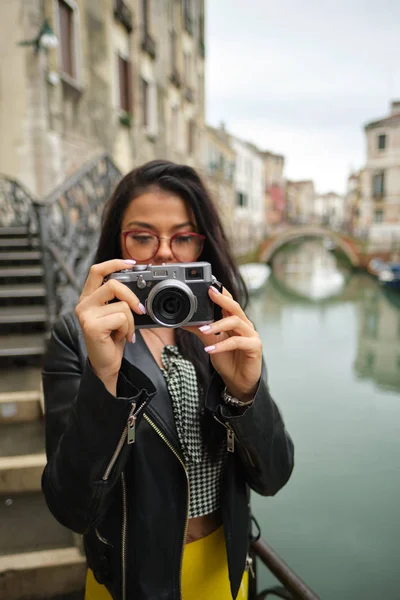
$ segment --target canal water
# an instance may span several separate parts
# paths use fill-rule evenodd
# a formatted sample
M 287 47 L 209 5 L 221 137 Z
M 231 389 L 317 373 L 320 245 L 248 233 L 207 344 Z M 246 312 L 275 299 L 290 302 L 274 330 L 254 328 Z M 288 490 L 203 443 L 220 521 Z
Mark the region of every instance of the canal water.
M 322 242 L 315 240 L 291 247 L 277 255 L 273 267 L 273 273 L 263 291 L 252 298 L 249 311 L 263 340 L 271 393 L 281 409 L 296 448 L 296 465 L 291 480 L 275 498 L 265 498 L 253 493 L 253 510 L 261 526 L 263 537 L 323 600 L 400 600 L 400 295 L 387 295 L 369 275 L 350 272 Z M 275 582 L 263 565 L 258 565 L 260 590 Z

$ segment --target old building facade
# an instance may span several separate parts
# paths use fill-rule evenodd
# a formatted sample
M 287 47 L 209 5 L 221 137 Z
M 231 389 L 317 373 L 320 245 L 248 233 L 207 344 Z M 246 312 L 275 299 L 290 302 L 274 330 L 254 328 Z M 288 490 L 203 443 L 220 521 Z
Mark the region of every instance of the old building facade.
M 313 219 L 316 223 L 337 231 L 340 231 L 344 229 L 346 222 L 346 206 L 345 197 L 333 192 L 328 192 L 324 194 L 317 194 L 314 200 Z
M 208 187 L 218 208 L 226 231 L 231 243 L 234 241 L 235 192 L 234 179 L 235 171 L 236 155 L 234 150 L 230 143 L 230 139 L 223 125 L 218 128 L 214 128 L 210 126 L 206 126 L 206 137 L 204 146 L 205 154 L 205 176 Z
M 257 249 L 266 232 L 266 218 L 264 193 L 265 187 L 264 162 L 259 150 L 253 145 L 234 136 L 230 136 L 230 142 L 236 156 L 236 161 L 234 182 L 235 190 L 235 207 L 233 219 L 233 223 L 235 234 L 235 252 L 242 254 L 252 253 Z
M 367 154 L 367 161 L 361 177 L 361 197 L 359 209 L 359 227 L 368 231 L 369 238 L 381 244 L 389 244 L 395 239 L 400 240 L 400 101 L 394 101 L 391 105 L 391 112 L 387 117 L 368 123 L 365 127 Z
M 286 207 L 285 178 L 284 174 L 285 160 L 284 156 L 267 151 L 260 153 L 264 163 L 265 191 L 265 206 L 267 226 L 269 229 L 273 229 L 283 224 L 286 218 Z
M 346 225 L 349 232 L 356 237 L 361 237 L 363 233 L 362 221 L 363 223 L 362 207 L 364 206 L 362 192 L 362 182 L 364 179 L 364 169 L 350 173 L 347 182 L 347 187 L 345 201 Z
M 313 180 L 305 180 L 303 181 L 287 181 L 286 188 L 287 213 L 288 221 L 292 223 L 305 224 L 313 221 L 315 197 L 315 190 Z
M 197 167 L 201 166 L 204 135 L 204 0 L 15 0 L 4 0 L 0 5 L 0 82 L 2 93 L 0 100 L 0 171 L 20 181 L 41 198 L 87 160 L 103 152 L 110 154 L 122 172 L 155 157 L 183 161 Z M 58 47 L 48 47 L 42 34 L 49 29 L 57 36 Z M 35 41 L 32 45 L 19 46 L 20 41 Z

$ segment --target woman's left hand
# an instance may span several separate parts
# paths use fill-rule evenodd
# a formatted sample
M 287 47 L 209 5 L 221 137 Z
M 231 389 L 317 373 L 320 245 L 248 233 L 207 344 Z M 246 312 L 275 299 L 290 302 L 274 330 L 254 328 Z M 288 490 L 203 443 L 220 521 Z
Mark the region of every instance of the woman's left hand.
M 262 366 L 262 343 L 258 334 L 240 306 L 232 297 L 230 293 L 224 288 L 222 294 L 215 287 L 210 287 L 209 294 L 214 303 L 220 306 L 222 310 L 222 319 L 211 324 L 200 327 L 189 327 L 185 328 L 199 337 L 205 345 L 205 351 L 210 354 L 212 364 L 223 380 L 230 394 L 243 402 L 249 401 L 254 397 L 261 374 Z

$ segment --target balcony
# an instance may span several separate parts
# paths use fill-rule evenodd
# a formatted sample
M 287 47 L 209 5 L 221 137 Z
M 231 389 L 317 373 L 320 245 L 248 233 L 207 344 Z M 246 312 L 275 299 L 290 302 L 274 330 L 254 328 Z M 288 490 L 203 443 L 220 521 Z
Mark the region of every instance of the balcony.
M 133 18 L 132 11 L 128 7 L 123 0 L 115 0 L 114 5 L 114 16 L 116 20 L 122 24 L 130 34 L 133 30 Z
M 179 73 L 176 68 L 174 68 L 170 76 L 170 81 L 175 87 L 179 89 L 181 87 L 182 83 L 181 77 Z
M 155 42 L 148 32 L 145 31 L 143 35 L 142 46 L 142 50 L 148 54 L 152 59 L 155 59 L 156 55 L 156 46 Z

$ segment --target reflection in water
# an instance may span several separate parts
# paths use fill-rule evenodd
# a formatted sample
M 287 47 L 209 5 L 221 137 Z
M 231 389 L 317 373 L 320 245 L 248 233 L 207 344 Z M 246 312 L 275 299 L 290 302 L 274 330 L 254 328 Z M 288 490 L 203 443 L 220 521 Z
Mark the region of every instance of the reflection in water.
M 296 465 L 290 482 L 274 499 L 252 495 L 252 506 L 265 538 L 316 592 L 324 600 L 399 600 L 398 557 L 400 484 L 398 473 L 400 450 L 400 295 L 389 297 L 370 276 L 357 273 L 347 277 L 341 292 L 317 302 L 312 299 L 315 292 L 311 265 L 320 270 L 326 259 L 331 268 L 331 257 L 324 259 L 306 242 L 307 252 L 303 248 L 280 253 L 274 277 L 270 278 L 262 293 L 252 297 L 248 311 L 255 324 L 263 342 L 271 392 L 278 402 L 296 446 Z M 267 570 L 259 568 L 261 589 L 274 583 Z
M 279 282 L 291 292 L 314 301 L 323 300 L 339 294 L 343 291 L 350 269 L 339 267 L 335 255 L 329 252 L 320 239 L 306 241 L 287 248 L 284 252 L 279 252 L 273 261 L 273 269 L 274 275 Z
M 379 385 L 389 389 L 400 390 L 400 311 L 395 305 L 391 303 L 378 287 L 372 290 L 367 290 L 360 304 L 359 319 L 358 350 L 354 368 L 358 376 L 373 380 Z

